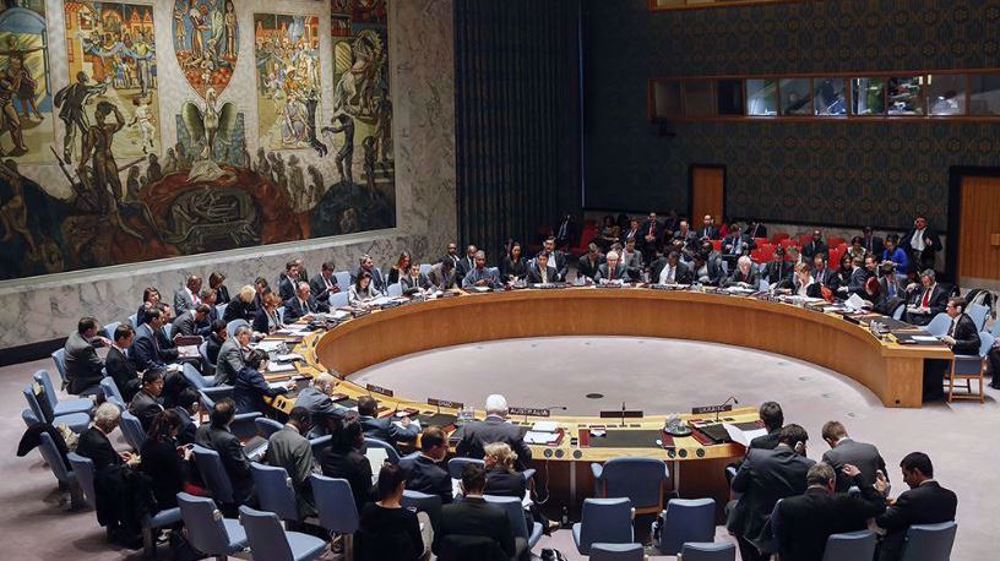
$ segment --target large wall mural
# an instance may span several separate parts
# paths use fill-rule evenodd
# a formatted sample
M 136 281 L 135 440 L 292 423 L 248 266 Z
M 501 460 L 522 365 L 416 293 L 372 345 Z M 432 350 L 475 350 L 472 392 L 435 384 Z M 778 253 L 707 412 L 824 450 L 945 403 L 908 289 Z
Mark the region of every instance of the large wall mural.
M 395 226 L 395 185 L 391 130 L 392 110 L 389 75 L 385 0 L 330 0 L 330 30 L 322 29 L 319 2 L 285 0 L 275 14 L 249 13 L 231 0 L 177 0 L 169 5 L 79 1 L 60 3 L 65 15 L 65 44 L 56 49 L 45 41 L 45 2 L 26 1 L 0 12 L 0 96 L 3 124 L 0 151 L 0 280 L 386 228 Z M 171 44 L 157 46 L 156 29 L 162 24 Z M 253 59 L 239 61 L 241 46 Z M 49 71 L 53 65 L 60 69 L 58 78 Z

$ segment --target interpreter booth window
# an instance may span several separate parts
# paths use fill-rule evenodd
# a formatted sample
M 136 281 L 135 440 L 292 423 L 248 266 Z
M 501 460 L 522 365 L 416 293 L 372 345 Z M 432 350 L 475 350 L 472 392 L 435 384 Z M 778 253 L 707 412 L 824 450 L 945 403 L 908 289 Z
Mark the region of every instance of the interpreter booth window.
M 970 94 L 969 109 L 969 113 L 975 115 L 1000 115 L 1000 75 L 995 74 L 991 75 L 983 74 L 985 75 L 971 75 L 969 78 L 969 88 Z
M 889 115 L 926 115 L 926 93 L 924 76 L 915 76 L 913 77 L 893 77 L 888 80 L 887 92 L 888 102 L 887 111 Z
M 716 83 L 717 89 L 718 111 L 718 115 L 743 115 L 743 80 L 732 79 L 730 80 L 721 80 Z
M 852 81 L 852 90 L 853 114 L 861 116 L 874 115 L 885 115 L 885 80 L 882 78 L 854 78 Z
M 782 103 L 781 104 L 781 115 L 812 115 L 813 111 L 812 101 L 811 80 L 807 78 L 786 78 L 780 80 L 779 86 Z
M 654 117 L 661 118 L 675 116 L 682 114 L 681 103 L 681 83 L 674 81 L 659 81 L 654 83 L 653 88 L 654 110 Z
M 967 75 L 961 74 L 955 74 L 933 75 L 925 75 L 927 114 L 943 116 L 952 115 L 961 115 L 965 113 L 966 107 Z
M 847 107 L 848 99 L 846 93 L 846 86 L 844 78 L 831 77 L 827 78 L 816 78 L 813 83 L 814 93 L 814 104 L 815 114 L 819 116 L 841 116 L 847 114 Z
M 684 99 L 685 115 L 691 117 L 699 117 L 712 116 L 716 115 L 716 102 L 713 87 L 713 82 L 709 81 L 689 81 L 684 83 Z
M 756 116 L 772 116 L 777 115 L 778 109 L 778 104 L 777 81 L 772 79 L 746 79 L 747 99 L 747 115 Z

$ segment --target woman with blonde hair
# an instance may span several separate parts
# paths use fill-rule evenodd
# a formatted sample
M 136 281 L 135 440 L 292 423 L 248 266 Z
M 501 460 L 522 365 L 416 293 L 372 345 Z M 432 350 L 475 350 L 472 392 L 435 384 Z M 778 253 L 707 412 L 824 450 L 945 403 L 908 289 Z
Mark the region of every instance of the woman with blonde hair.
M 523 473 L 517 472 L 515 468 L 518 456 L 506 442 L 496 442 L 484 445 L 484 459 L 487 479 L 484 494 L 497 496 L 514 497 L 522 500 L 528 495 L 528 483 Z M 546 534 L 559 528 L 559 523 L 548 519 L 543 515 L 538 507 L 532 502 L 526 509 L 525 515 L 527 527 L 531 528 L 535 522 L 540 523 Z
M 241 288 L 237 295 L 226 307 L 223 319 L 227 323 L 237 319 L 242 319 L 252 323 L 256 310 L 254 304 L 254 300 L 256 293 L 254 287 L 250 285 L 246 285 Z

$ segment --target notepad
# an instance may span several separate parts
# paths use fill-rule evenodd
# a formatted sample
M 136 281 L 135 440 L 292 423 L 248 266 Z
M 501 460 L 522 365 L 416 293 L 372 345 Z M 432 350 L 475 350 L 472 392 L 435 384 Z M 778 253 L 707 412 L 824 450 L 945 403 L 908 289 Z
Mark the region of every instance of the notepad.
M 295 370 L 294 364 L 286 363 L 285 364 L 272 362 L 268 364 L 267 371 L 270 373 L 286 372 Z
M 930 335 L 913 335 L 912 338 L 914 341 L 921 342 L 935 342 L 939 341 L 938 337 Z
M 525 434 L 524 441 L 528 444 L 548 444 L 554 442 L 559 438 L 559 434 L 554 432 L 541 432 L 529 431 Z
M 731 440 L 748 448 L 751 441 L 755 438 L 766 435 L 768 434 L 766 428 L 761 428 L 754 430 L 744 430 L 734 425 L 727 423 L 722 424 Z
M 533 424 L 531 431 L 538 432 L 556 432 L 558 428 L 558 423 L 555 421 L 538 421 Z
M 299 360 L 300 361 L 305 360 L 303 356 L 299 354 L 295 353 L 289 353 L 285 354 L 280 354 L 276 355 L 275 360 L 281 362 L 287 362 Z
M 260 342 L 255 345 L 249 345 L 253 348 L 264 351 L 270 353 L 277 351 L 285 343 L 282 341 L 266 340 Z

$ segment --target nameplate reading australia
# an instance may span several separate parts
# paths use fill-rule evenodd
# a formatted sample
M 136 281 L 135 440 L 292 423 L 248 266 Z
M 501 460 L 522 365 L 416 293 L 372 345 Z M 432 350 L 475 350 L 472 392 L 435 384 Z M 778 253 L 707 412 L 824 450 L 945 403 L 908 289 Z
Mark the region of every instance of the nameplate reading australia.
M 509 407 L 509 414 L 516 416 L 527 416 L 546 417 L 550 417 L 551 413 L 549 409 L 539 408 L 515 407 Z
M 713 405 L 705 406 L 693 407 L 691 413 L 697 415 L 702 414 L 706 414 L 732 411 L 733 407 L 730 403 L 725 405 Z
M 389 397 L 393 397 L 394 393 L 392 390 L 376 385 L 368 383 L 370 384 L 366 384 L 366 388 L 369 392 L 376 393 Z
M 464 406 L 464 403 L 434 398 L 428 398 L 427 401 L 428 404 L 433 406 L 446 408 L 457 409 L 461 410 Z

